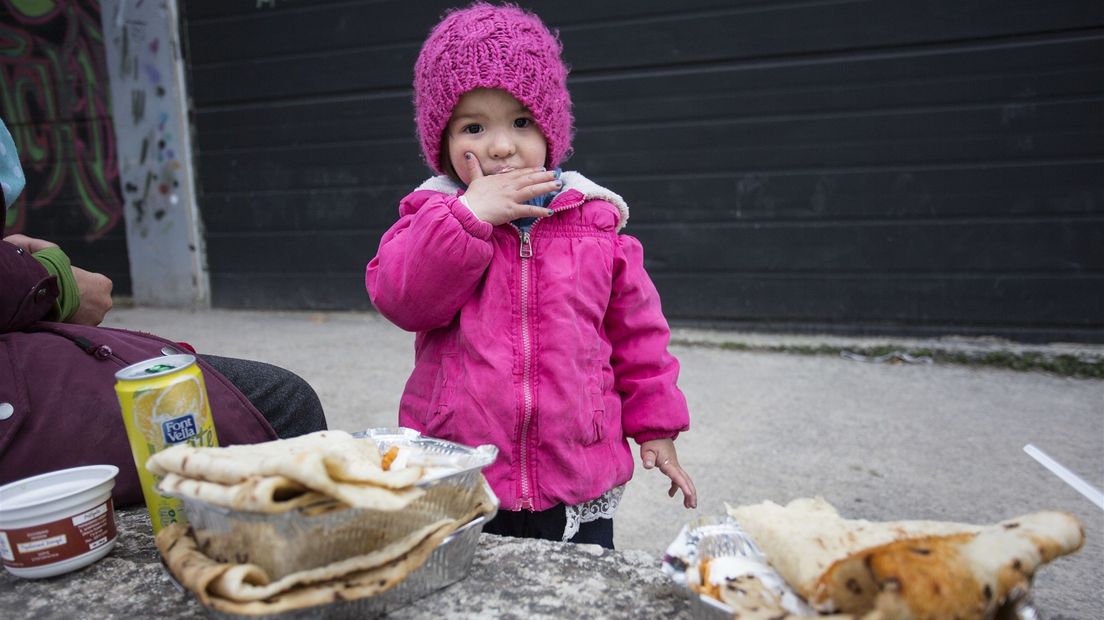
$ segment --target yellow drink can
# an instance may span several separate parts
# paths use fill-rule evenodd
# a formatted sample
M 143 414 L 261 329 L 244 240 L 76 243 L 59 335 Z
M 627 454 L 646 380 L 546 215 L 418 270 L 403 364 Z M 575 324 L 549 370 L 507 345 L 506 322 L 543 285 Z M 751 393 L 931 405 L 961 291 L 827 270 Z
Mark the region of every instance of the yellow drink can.
M 193 355 L 180 354 L 159 357 L 126 367 L 116 373 L 116 390 L 145 501 L 150 514 L 154 534 L 173 522 L 186 522 L 181 500 L 160 494 L 156 488 L 161 479 L 147 470 L 146 462 L 152 454 L 177 444 L 186 444 L 198 447 L 214 447 L 218 443 L 202 374 Z

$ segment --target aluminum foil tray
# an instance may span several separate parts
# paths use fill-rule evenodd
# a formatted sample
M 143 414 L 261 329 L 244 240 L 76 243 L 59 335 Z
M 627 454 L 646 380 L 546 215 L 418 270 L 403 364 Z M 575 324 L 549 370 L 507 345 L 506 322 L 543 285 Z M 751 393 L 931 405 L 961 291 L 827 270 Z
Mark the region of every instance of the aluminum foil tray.
M 736 611 L 720 601 L 694 591 L 690 586 L 698 581 L 698 570 L 700 561 L 705 558 L 733 558 L 754 569 L 762 581 L 777 592 L 785 609 L 792 614 L 815 616 L 815 612 L 802 600 L 768 564 L 764 556 L 752 540 L 730 516 L 700 518 L 686 524 L 666 550 L 662 562 L 662 569 L 682 590 L 689 599 L 692 617 L 699 620 L 730 620 Z
M 383 452 L 396 445 L 400 448 L 399 457 L 408 464 L 426 467 L 427 475 L 416 485 L 426 490 L 425 495 L 398 511 L 351 508 L 333 504 L 328 511 L 310 507 L 274 514 L 244 512 L 182 496 L 185 511 L 200 549 L 211 558 L 221 561 L 257 564 L 274 579 L 299 571 L 326 565 L 339 560 L 377 550 L 425 526 L 444 518 L 461 519 L 488 492 L 480 471 L 497 457 L 497 449 L 492 446 L 473 448 L 450 442 L 424 437 L 412 429 L 386 428 L 363 431 L 354 435 L 376 442 Z
M 383 454 L 395 445 L 400 448 L 400 460 L 401 464 L 422 466 L 427 472 L 417 486 L 427 488 L 443 484 L 461 486 L 479 487 L 481 478 L 480 471 L 497 459 L 498 449 L 492 445 L 485 445 L 474 448 L 448 441 L 423 436 L 416 430 L 403 427 L 384 427 L 352 433 L 354 437 L 374 440 Z
M 394 587 L 378 595 L 349 601 L 344 601 L 276 614 L 258 616 L 229 614 L 206 608 L 209 617 L 236 620 L 244 618 L 274 620 L 296 620 L 312 618 L 376 618 L 387 614 L 416 600 L 465 578 L 470 571 L 483 525 L 495 515 L 479 516 L 451 534 L 430 554 L 425 563 Z M 188 593 L 165 568 L 166 572 L 180 591 Z

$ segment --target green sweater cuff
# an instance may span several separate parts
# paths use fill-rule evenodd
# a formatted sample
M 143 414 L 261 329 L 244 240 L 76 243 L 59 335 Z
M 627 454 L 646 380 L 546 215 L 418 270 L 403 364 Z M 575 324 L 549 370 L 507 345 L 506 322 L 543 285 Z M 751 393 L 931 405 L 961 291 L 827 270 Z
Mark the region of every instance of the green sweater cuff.
M 80 305 L 80 294 L 72 270 L 70 260 L 60 248 L 52 247 L 34 253 L 33 257 L 40 262 L 49 273 L 57 278 L 59 294 L 54 303 L 53 309 L 47 318 L 52 321 L 65 322 L 76 312 Z

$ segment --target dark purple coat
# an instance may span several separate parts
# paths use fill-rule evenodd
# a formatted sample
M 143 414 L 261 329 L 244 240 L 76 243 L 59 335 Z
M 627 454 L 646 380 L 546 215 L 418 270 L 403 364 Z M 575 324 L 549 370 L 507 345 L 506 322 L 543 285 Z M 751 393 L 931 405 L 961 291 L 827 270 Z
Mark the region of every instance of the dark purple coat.
M 159 336 L 111 328 L 82 326 L 43 321 L 58 293 L 57 282 L 32 256 L 13 245 L 0 241 L 0 456 L 0 484 L 54 470 L 90 464 L 114 464 L 121 469 L 112 495 L 119 506 L 143 501 L 114 386 L 116 373 L 122 367 L 161 355 L 162 346 L 180 346 Z M 277 436 L 260 412 L 228 380 L 200 359 L 220 446 L 274 440 Z

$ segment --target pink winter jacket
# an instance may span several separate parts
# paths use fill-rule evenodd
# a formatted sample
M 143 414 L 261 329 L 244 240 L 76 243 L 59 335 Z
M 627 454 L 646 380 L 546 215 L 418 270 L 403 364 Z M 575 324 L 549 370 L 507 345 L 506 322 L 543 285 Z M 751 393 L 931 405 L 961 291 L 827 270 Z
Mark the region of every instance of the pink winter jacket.
M 549 204 L 555 215 L 535 221 L 526 240 L 512 224 L 493 226 L 480 220 L 458 200 L 459 187 L 446 177 L 433 177 L 401 201 L 400 218 L 382 238 L 377 256 L 366 267 L 366 285 L 375 308 L 401 328 L 416 332 L 414 368 L 401 399 L 399 422 L 427 435 L 470 445 L 493 444 L 501 450 L 497 461 L 483 472 L 506 510 L 545 510 L 559 503 L 579 504 L 631 479 L 635 459 L 626 437 L 638 441 L 675 437 L 690 424 L 685 398 L 676 385 L 680 364 L 667 350 L 669 331 L 656 289 L 644 269 L 641 243 L 633 237 L 617 234 L 628 219 L 628 209 L 621 197 L 575 173 L 564 172 L 562 192 Z

